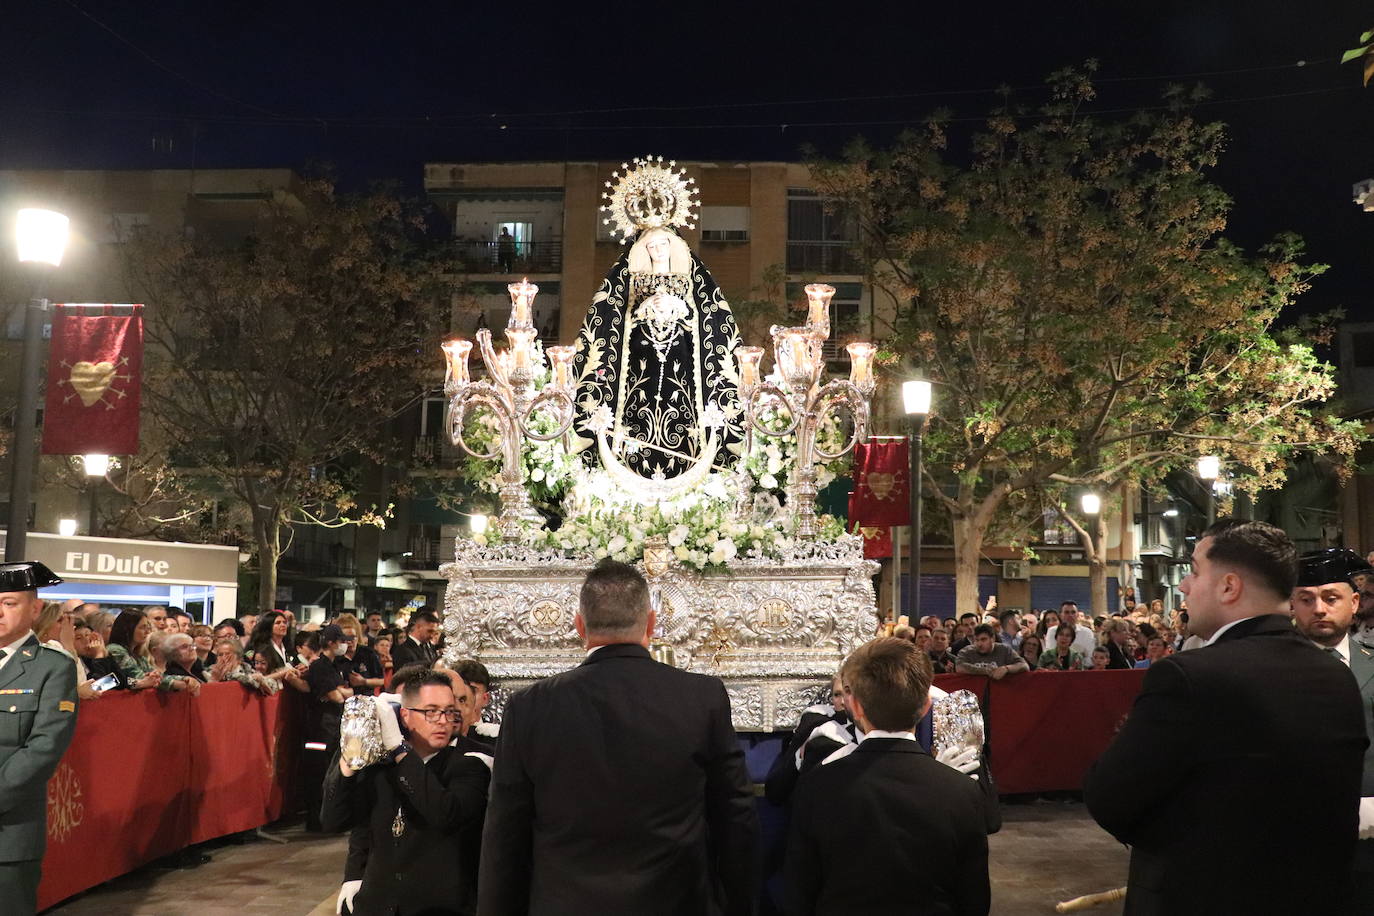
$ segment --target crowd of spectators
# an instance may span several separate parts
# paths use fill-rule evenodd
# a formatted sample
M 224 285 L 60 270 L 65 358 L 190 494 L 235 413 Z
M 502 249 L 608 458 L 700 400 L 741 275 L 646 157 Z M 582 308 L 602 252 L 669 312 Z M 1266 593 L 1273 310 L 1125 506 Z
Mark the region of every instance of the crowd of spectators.
M 893 636 L 908 640 L 929 654 L 934 674 L 960 673 L 997 679 L 1028 671 L 1101 670 L 1146 668 L 1159 658 L 1203 644 L 1201 639 L 1188 633 L 1186 607 L 1166 614 L 1159 599 L 1142 606 L 1128 593 L 1115 614 L 1092 618 L 1082 614 L 1074 601 L 1064 601 L 1058 609 L 996 612 L 993 608 L 942 618 L 929 614 L 912 626 L 904 616 L 890 632 Z

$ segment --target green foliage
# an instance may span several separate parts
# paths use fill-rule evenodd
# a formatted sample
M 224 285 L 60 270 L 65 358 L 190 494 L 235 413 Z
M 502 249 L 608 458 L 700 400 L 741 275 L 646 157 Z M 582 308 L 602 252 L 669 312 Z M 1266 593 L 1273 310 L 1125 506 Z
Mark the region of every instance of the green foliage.
M 927 435 L 927 488 L 950 512 L 962 566 L 976 561 L 985 534 L 1000 525 L 1013 530 L 1065 485 L 1148 483 L 1206 453 L 1218 453 L 1245 475 L 1236 484 L 1252 490 L 1281 484 L 1289 459 L 1306 449 L 1326 453 L 1348 466 L 1360 437 L 1356 427 L 1322 410 L 1334 386 L 1331 367 L 1317 361 L 1308 342 L 1273 333 L 1273 322 L 1324 268 L 1303 262 L 1300 240 L 1284 235 L 1249 257 L 1222 237 L 1231 200 L 1207 177 L 1225 144 L 1222 125 L 1197 121 L 1186 106 L 1197 95 L 1171 89 L 1167 108 L 1108 122 L 1087 113 L 1094 96 L 1090 65 L 1050 76 L 1051 98 L 1030 117 L 1009 102 L 993 112 L 965 155 L 950 154 L 945 126 L 937 116 L 884 151 L 855 144 L 843 160 L 812 165 L 822 189 L 859 214 L 862 253 L 875 283 L 897 306 L 879 358 L 894 375 L 919 366 L 935 384 L 935 406 Z
M 380 192 L 345 199 L 327 183 L 313 182 L 266 202 L 247 239 L 226 243 L 209 236 L 135 239 L 125 246 L 125 265 L 132 290 L 147 306 L 147 371 L 145 401 L 179 468 L 195 470 L 186 476 L 237 496 L 264 572 L 263 601 L 270 601 L 275 565 L 293 525 L 384 524 L 387 507 L 357 505 L 359 460 L 396 461 L 389 426 L 393 417 L 430 386 L 442 324 L 442 263 L 432 252 L 418 208 Z

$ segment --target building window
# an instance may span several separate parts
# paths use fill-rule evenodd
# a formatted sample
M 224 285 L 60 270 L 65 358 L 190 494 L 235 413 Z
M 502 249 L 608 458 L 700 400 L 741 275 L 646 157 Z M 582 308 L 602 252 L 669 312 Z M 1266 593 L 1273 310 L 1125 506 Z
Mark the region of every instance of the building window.
M 1078 533 L 1061 515 L 1055 508 L 1046 508 L 1043 512 L 1043 538 L 1042 543 L 1047 546 L 1080 546 L 1080 537 Z
M 794 274 L 858 274 L 862 272 L 853 250 L 858 238 L 856 220 L 832 199 L 822 197 L 811 189 L 791 188 L 788 193 L 788 215 L 787 271 Z
M 750 208 L 738 206 L 702 206 L 701 211 L 702 241 L 723 242 L 741 242 L 749 240 Z

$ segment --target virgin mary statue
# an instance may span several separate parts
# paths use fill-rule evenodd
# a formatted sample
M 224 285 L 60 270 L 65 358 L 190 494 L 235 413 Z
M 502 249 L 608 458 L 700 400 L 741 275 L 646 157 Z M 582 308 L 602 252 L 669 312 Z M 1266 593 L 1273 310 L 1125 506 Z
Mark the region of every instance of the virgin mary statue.
M 597 432 L 603 432 L 615 459 L 642 477 L 665 481 L 707 461 L 723 466 L 740 437 L 735 350 L 739 344 L 738 331 L 729 306 L 707 269 L 670 226 L 685 223 L 683 198 L 690 207 L 690 192 L 681 178 L 651 161 L 636 161 L 636 169 L 625 176 L 609 209 L 635 241 L 612 267 L 591 304 L 579 336 L 573 370 L 578 382 L 575 427 L 583 454 L 594 455 Z M 677 178 L 676 188 L 660 175 L 652 176 L 657 184 L 642 176 L 650 168 Z

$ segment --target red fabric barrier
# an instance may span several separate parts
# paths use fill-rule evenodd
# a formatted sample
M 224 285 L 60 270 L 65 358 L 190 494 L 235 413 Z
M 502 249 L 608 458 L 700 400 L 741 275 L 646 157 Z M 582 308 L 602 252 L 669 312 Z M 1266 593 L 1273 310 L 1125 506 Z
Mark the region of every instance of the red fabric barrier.
M 118 692 L 81 705 L 74 739 L 48 786 L 48 844 L 38 896 L 41 909 L 193 843 L 267 824 L 282 815 L 294 762 L 299 702 L 250 694 L 237 684 L 210 684 L 199 695 Z
M 997 680 L 959 675 L 936 676 L 934 684 L 947 691 L 970 689 L 982 702 L 989 741 L 988 762 L 1001 794 L 1080 790 L 1087 770 L 1109 744 L 1138 694 L 1145 670 L 1116 670 L 1108 671 L 1034 671 Z

